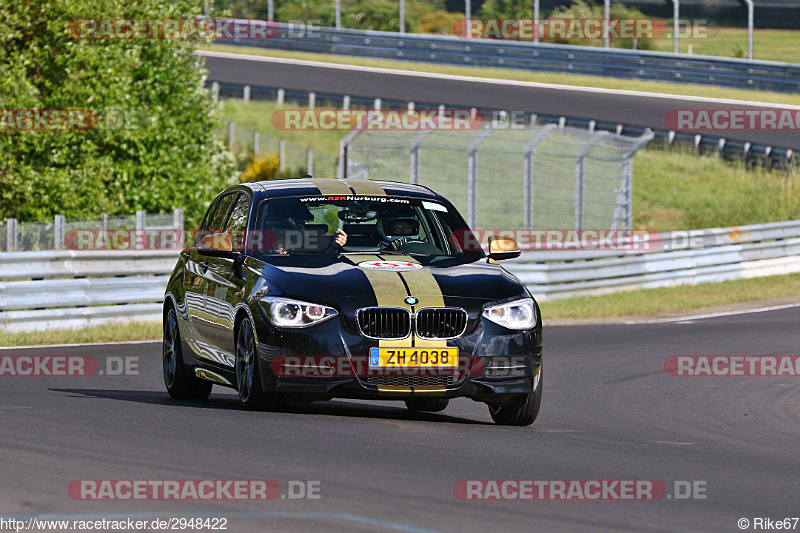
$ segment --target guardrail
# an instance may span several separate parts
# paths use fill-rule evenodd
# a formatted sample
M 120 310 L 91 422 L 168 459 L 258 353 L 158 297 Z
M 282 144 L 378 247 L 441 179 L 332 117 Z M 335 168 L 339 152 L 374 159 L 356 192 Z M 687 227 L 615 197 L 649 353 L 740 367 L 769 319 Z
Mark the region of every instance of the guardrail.
M 583 295 L 595 295 L 627 290 L 724 281 L 770 275 L 800 272 L 800 220 L 755 225 L 653 234 L 649 235 L 650 249 L 638 251 L 628 250 L 568 250 L 524 251 L 520 258 L 503 264 L 514 274 L 541 300 Z
M 230 40 L 225 43 L 278 49 L 458 65 L 494 67 L 683 83 L 689 83 L 794 93 L 800 91 L 800 65 L 796 64 L 705 56 L 692 56 L 670 53 L 564 45 L 480 39 L 465 39 L 456 37 L 328 28 L 297 29 L 291 24 L 280 23 L 276 37 L 268 40 L 235 42 Z M 248 21 L 239 19 L 236 24 L 247 25 Z
M 60 251 L 0 253 L 0 328 L 10 331 L 20 331 L 84 327 L 115 321 L 160 321 L 165 286 L 177 260 L 178 250 L 148 251 Z
M 642 251 L 620 250 L 526 250 L 519 259 L 503 263 L 505 267 L 520 278 L 538 299 L 544 300 L 581 295 L 603 294 L 623 290 L 703 283 L 800 272 L 800 220 L 747 226 L 674 232 L 649 235 L 650 249 Z M 177 250 L 161 251 L 63 251 L 0 253 L 0 328 L 9 331 L 20 331 L 89 326 L 114 321 L 160 321 L 164 289 L 177 259 Z

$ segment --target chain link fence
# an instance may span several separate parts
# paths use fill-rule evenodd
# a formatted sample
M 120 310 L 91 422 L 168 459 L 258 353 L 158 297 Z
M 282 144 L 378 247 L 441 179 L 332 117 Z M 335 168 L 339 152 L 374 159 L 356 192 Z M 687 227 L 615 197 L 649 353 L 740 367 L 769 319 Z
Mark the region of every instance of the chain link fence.
M 135 230 L 184 229 L 184 214 L 182 209 L 176 209 L 171 213 L 149 214 L 142 210 L 130 215 L 112 216 L 103 215 L 98 218 L 82 218 L 68 219 L 61 215 L 56 215 L 52 221 L 26 222 L 9 219 L 0 223 L 0 252 L 15 252 L 60 250 L 65 248 L 65 237 L 69 232 L 77 230 L 110 231 L 123 230 L 128 231 Z
M 343 148 L 346 177 L 416 183 L 430 187 L 448 198 L 466 217 L 473 228 L 527 229 L 532 228 L 597 228 L 630 229 L 632 222 L 632 155 L 654 136 L 649 130 L 639 137 L 629 137 L 606 131 L 594 131 L 551 124 L 526 127 L 499 127 L 495 124 L 475 131 L 362 131 L 348 139 Z
M 311 147 L 295 143 L 273 135 L 266 134 L 256 129 L 229 121 L 226 131 L 221 132 L 227 139 L 228 145 L 238 159 L 245 159 L 249 156 L 260 157 L 265 157 L 269 154 L 277 155 L 280 162 L 279 171 L 295 171 L 297 179 L 305 175 L 299 175 L 299 171 L 322 178 L 336 176 L 337 156 L 316 150 Z

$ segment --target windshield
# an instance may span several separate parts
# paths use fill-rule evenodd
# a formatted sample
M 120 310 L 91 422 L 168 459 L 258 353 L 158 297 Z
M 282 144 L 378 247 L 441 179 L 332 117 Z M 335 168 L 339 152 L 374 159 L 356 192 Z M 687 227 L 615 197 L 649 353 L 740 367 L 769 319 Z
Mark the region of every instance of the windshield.
M 262 246 L 257 247 L 263 254 L 284 254 L 311 255 L 335 253 L 406 255 L 436 257 L 483 257 L 483 251 L 463 246 L 465 233 L 470 232 L 462 218 L 450 207 L 436 201 L 392 196 L 325 196 L 299 197 L 265 199 L 259 206 L 256 222 L 256 234 L 262 235 Z

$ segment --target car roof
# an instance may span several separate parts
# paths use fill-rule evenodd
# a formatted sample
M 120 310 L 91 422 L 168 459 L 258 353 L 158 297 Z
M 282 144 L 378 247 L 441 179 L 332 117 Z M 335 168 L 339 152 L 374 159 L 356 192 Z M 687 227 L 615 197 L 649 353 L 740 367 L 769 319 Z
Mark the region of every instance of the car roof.
M 348 195 L 352 194 L 367 196 L 385 195 L 427 198 L 432 199 L 443 199 L 440 195 L 427 187 L 398 182 L 386 181 L 375 181 L 363 179 L 347 179 L 343 180 L 326 178 L 305 178 L 303 179 L 287 179 L 244 183 L 240 185 L 250 188 L 255 195 L 267 197 L 336 195 L 341 194 Z

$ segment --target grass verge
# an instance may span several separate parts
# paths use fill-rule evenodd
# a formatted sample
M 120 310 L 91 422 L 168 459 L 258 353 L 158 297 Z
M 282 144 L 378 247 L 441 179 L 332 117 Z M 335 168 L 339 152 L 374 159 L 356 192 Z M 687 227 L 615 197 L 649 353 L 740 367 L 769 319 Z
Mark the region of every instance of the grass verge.
M 678 313 L 690 314 L 694 310 L 763 301 L 768 304 L 794 297 L 800 298 L 800 273 L 697 285 L 638 290 L 599 296 L 583 296 L 544 302 L 540 302 L 542 315 L 545 321 L 572 319 L 607 319 L 629 316 L 644 317 Z M 0 332 L 0 346 L 23 346 L 57 344 L 109 342 L 161 339 L 161 323 L 146 322 L 115 325 L 106 325 L 84 329 L 58 330 L 39 332 L 13 333 Z
M 800 297 L 800 274 L 788 274 L 697 285 L 692 285 L 651 289 L 644 289 L 599 296 L 581 296 L 540 303 L 543 320 L 591 318 L 609 318 L 634 315 L 651 315 L 689 311 L 703 308 L 791 297 Z
M 59 344 L 111 342 L 156 339 L 160 339 L 162 335 L 162 326 L 160 322 L 135 322 L 137 323 L 109 324 L 82 329 L 50 330 L 44 331 L 11 333 L 0 330 L 0 346 L 25 346 Z
M 394 60 L 378 59 L 332 54 L 320 54 L 228 45 L 211 44 L 200 48 L 204 50 L 333 63 L 456 75 L 579 86 L 584 86 L 658 93 L 765 102 L 779 104 L 800 105 L 800 95 L 689 84 L 684 84 L 569 74 L 525 71 L 525 70 L 479 67 L 469 67 Z

